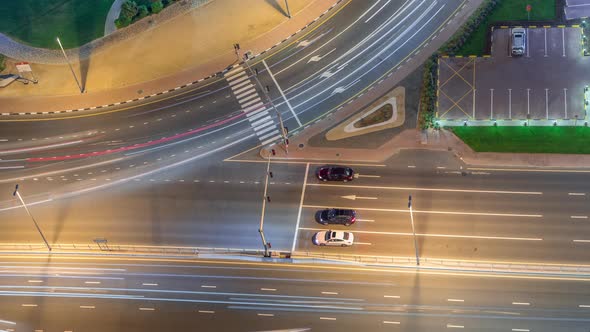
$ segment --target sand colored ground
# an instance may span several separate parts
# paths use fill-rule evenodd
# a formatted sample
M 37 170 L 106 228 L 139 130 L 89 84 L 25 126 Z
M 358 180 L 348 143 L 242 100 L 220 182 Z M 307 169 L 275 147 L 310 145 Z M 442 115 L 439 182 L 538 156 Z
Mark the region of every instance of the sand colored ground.
M 233 49 L 232 44 L 238 42 L 247 48 L 248 42 L 272 34 L 273 30 L 289 20 L 285 15 L 282 1 L 256 0 L 216 0 L 202 7 L 195 9 L 157 26 L 129 40 L 108 46 L 100 52 L 93 55 L 89 60 L 74 64 L 74 70 L 89 93 L 128 86 L 168 76 L 220 58 L 229 66 L 232 62 Z M 67 65 L 44 65 L 32 64 L 34 74 L 39 81 L 37 85 L 26 85 L 14 83 L 8 88 L 0 90 L 0 97 L 27 96 L 72 95 L 76 93 L 77 86 Z M 318 1 L 314 0 L 289 0 L 290 12 L 295 15 Z

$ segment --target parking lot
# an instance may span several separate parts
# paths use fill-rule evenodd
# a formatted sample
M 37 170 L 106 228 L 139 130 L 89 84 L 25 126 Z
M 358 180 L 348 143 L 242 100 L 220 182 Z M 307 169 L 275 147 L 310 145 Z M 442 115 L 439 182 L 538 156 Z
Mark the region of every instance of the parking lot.
M 590 80 L 590 57 L 583 56 L 581 46 L 581 29 L 577 27 L 530 27 L 526 29 L 526 50 L 524 56 L 512 56 L 510 51 L 511 45 L 511 28 L 495 29 L 492 35 L 492 55 L 484 57 L 441 57 L 439 63 L 437 113 L 442 125 L 452 125 L 454 121 L 467 121 L 476 124 L 492 124 L 495 120 L 501 124 L 520 124 L 524 121 L 531 120 L 531 124 L 546 125 L 569 120 L 586 120 L 584 104 L 584 88 Z

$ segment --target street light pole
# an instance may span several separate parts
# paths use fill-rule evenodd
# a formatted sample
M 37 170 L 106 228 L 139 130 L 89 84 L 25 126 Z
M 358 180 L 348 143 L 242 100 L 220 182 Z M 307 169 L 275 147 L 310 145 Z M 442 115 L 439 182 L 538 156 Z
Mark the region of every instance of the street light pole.
M 279 123 L 281 131 L 281 135 L 285 146 L 285 151 L 288 155 L 288 143 L 289 143 L 287 135 L 288 135 L 287 131 L 285 127 L 280 113 L 275 106 L 268 92 L 268 85 L 265 89 L 262 85 L 258 78 L 257 73 L 253 71 L 249 64 L 247 55 L 244 55 L 244 62 L 257 83 L 257 84 L 264 94 L 266 98 L 276 113 Z
M 418 248 L 417 243 L 415 230 L 414 223 L 412 207 L 412 197 L 413 196 L 409 195 L 408 203 L 408 207 L 410 212 L 411 223 L 413 236 L 415 250 L 416 260 L 417 265 L 419 266 L 420 264 L 418 252 Z
M 52 249 L 42 232 L 36 221 L 28 209 L 22 197 L 18 191 L 19 185 L 17 184 L 13 193 L 13 196 L 17 196 L 18 197 L 27 213 L 32 220 L 36 228 L 41 236 L 47 247 L 50 252 Z
M 79 88 L 81 93 L 85 92 L 84 91 L 84 89 L 81 85 L 76 75 L 64 49 L 59 38 L 60 37 L 56 37 L 57 41 L 64 56 L 68 64 L 72 74 L 73 75 L 77 85 Z
M 266 171 L 266 175 L 264 191 L 262 205 L 262 210 L 259 228 L 258 232 L 259 231 L 264 248 L 264 257 L 270 257 L 269 248 L 269 243 L 266 241 L 263 228 L 264 224 L 264 219 L 265 213 L 266 203 L 269 198 L 267 195 L 268 185 L 270 173 L 270 155 L 269 153 Z
M 286 7 L 287 13 L 288 18 L 291 18 L 290 10 L 289 9 L 288 0 L 285 0 Z

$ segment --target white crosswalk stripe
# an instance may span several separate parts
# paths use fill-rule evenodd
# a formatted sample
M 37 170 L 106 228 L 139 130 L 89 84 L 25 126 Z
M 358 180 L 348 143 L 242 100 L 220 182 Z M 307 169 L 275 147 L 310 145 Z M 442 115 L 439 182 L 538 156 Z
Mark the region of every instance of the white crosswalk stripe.
M 250 123 L 250 125 L 264 146 L 265 145 L 276 141 L 281 137 L 279 134 L 279 129 L 276 122 L 264 105 L 262 97 L 258 92 L 255 86 L 255 82 L 249 77 L 249 74 L 242 65 L 237 67 L 227 72 L 224 76 L 228 83 L 231 90 L 240 105 L 242 112 L 244 112 Z
M 256 99 L 246 102 L 240 105 L 243 107 L 246 107 L 253 104 L 257 102 L 260 102 L 260 98 L 256 98 Z
M 254 121 L 256 119 L 261 117 L 262 116 L 268 115 L 270 114 L 266 111 L 263 111 L 259 112 L 250 117 L 249 118 L 250 121 Z

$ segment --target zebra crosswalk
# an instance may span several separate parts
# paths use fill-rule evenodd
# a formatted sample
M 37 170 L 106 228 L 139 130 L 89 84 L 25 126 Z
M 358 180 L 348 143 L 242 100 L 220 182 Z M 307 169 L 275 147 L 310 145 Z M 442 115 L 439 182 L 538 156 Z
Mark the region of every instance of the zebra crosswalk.
M 257 135 L 263 146 L 278 140 L 281 136 L 278 127 L 273 118 L 266 108 L 259 93 L 257 92 L 254 84 L 249 77 L 244 67 L 239 66 L 227 72 L 224 76 L 238 101 L 242 110 L 245 114 L 251 126 Z

